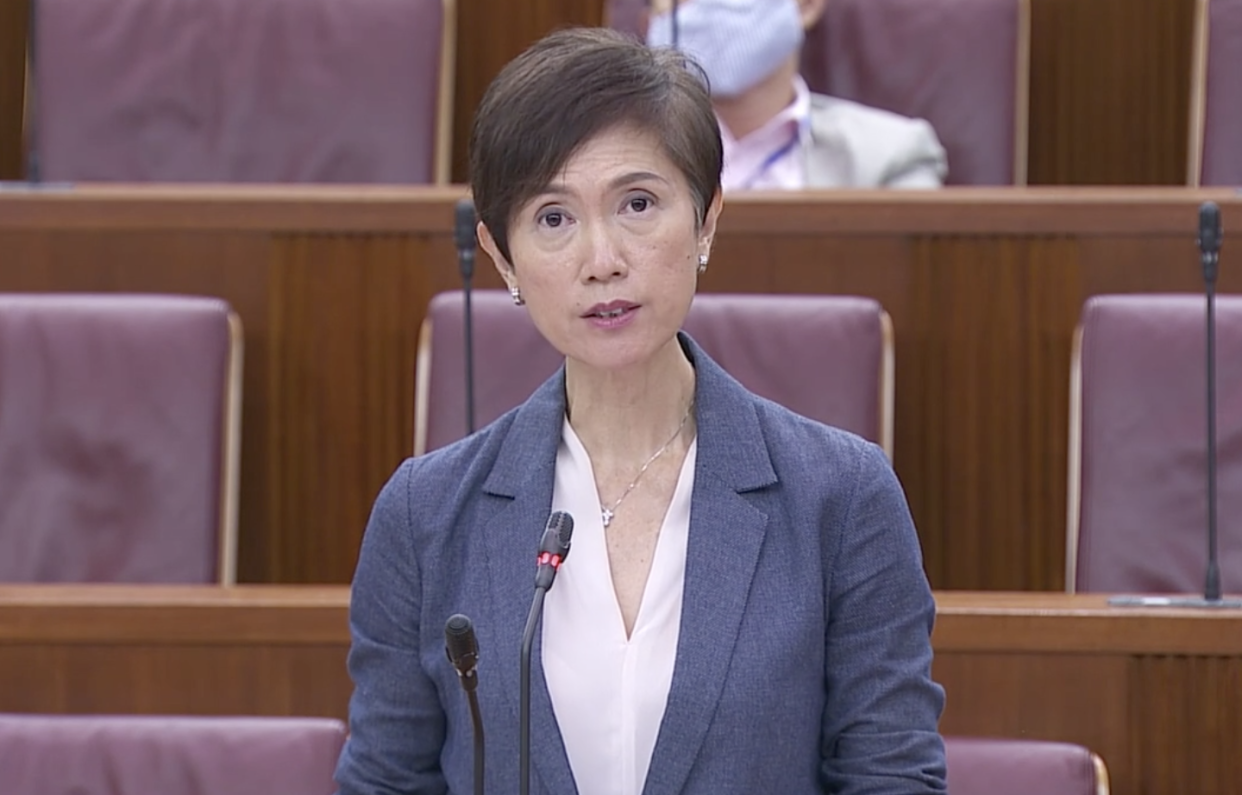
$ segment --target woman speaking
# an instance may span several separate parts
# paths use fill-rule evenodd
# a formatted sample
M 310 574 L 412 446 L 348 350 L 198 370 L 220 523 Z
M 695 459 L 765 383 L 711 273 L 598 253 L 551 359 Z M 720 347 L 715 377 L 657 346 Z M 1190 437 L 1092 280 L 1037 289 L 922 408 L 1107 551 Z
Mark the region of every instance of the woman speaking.
M 404 463 L 379 495 L 364 539 L 352 590 L 350 735 L 336 772 L 342 794 L 471 792 L 472 733 L 469 707 L 446 655 L 442 627 L 454 612 L 472 616 L 479 637 L 478 696 L 487 737 L 487 790 L 517 792 L 519 645 L 533 591 L 534 556 L 549 512 L 563 509 L 575 518 L 573 550 L 547 599 L 532 665 L 532 792 L 554 795 L 766 795 L 943 793 L 944 751 L 937 729 L 944 693 L 930 678 L 933 603 L 904 494 L 881 450 L 857 437 L 809 420 L 745 390 L 680 330 L 710 256 L 721 207 L 722 141 L 703 74 L 684 57 L 597 28 L 553 33 L 509 64 L 491 85 L 478 110 L 470 140 L 471 178 L 480 242 L 541 333 L 565 356 L 564 367 L 515 410 L 458 443 Z

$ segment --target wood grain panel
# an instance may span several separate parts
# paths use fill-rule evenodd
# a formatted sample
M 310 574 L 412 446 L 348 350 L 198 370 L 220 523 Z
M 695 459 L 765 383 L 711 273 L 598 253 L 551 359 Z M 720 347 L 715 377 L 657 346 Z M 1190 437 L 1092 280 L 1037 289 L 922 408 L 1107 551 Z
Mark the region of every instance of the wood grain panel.
M 412 454 L 415 356 L 423 310 L 431 296 L 426 286 L 424 242 L 409 236 L 352 236 L 307 234 L 278 236 L 273 243 L 268 315 L 267 384 L 269 400 L 285 409 L 267 422 L 265 445 L 269 453 L 265 480 L 274 488 L 267 524 L 275 530 L 262 538 L 266 548 L 249 549 L 247 579 L 283 582 L 347 582 L 372 502 L 401 460 Z
M 1238 707 L 1242 691 L 1242 660 L 1232 657 L 1149 656 L 1133 661 L 1131 703 L 1136 724 L 1147 727 L 1160 727 L 1161 732 L 1145 731 L 1136 733 L 1137 776 L 1144 786 L 1136 791 L 1144 793 L 1183 792 L 1221 793 L 1235 792 L 1242 777 L 1242 755 L 1238 754 L 1239 733 L 1242 729 L 1242 710 Z M 1169 737 L 1199 737 L 1193 756 L 1167 753 Z
M 467 144 L 475 110 L 490 83 L 507 63 L 540 38 L 557 28 L 572 25 L 600 25 L 602 21 L 603 0 L 474 0 L 458 0 L 456 79 L 454 106 L 454 136 L 452 178 L 455 183 L 468 182 Z
M 1195 0 L 1036 0 L 1032 1 L 1029 178 L 1031 184 L 1087 185 L 1096 184 L 1185 184 L 1192 32 Z
M 0 0 L 0 180 L 17 180 L 23 176 L 23 121 L 26 73 L 26 45 L 29 15 L 29 0 Z
M 236 648 L 186 645 L 174 647 L 108 644 L 104 645 L 34 646 L 13 649 L 0 647 L 0 675 L 7 684 L 0 700 L 4 712 L 35 712 L 93 714 L 298 715 L 347 718 L 349 697 L 352 689 L 344 673 L 347 648 L 336 646 L 316 646 Z
M 63 713 L 145 713 L 215 715 L 318 715 L 346 719 L 351 684 L 346 674 L 348 593 L 347 588 L 87 586 L 0 586 L 0 681 L 0 711 Z
M 915 251 L 917 320 L 906 335 L 912 339 L 900 361 L 923 388 L 909 390 L 901 401 L 897 442 L 899 469 L 925 474 L 906 488 L 928 550 L 928 572 L 934 582 L 972 582 L 985 589 L 1002 588 L 1001 581 L 1022 582 L 1025 589 L 1061 588 L 1055 573 L 1064 561 L 1063 541 L 1037 530 L 1064 522 L 1064 435 L 1048 434 L 1051 429 L 1067 425 L 1063 396 L 1068 390 L 1068 341 L 1079 309 L 1075 241 L 1063 239 L 950 237 L 921 239 Z M 998 528 L 985 536 L 962 534 L 966 527 Z M 901 458 L 917 451 L 917 462 Z
M 998 653 L 992 654 L 936 653 L 932 676 L 946 689 L 946 707 L 939 727 L 945 735 L 990 736 L 1079 743 L 1100 755 L 1108 765 L 1114 793 L 1133 793 L 1136 780 L 1128 769 L 1131 752 L 1130 692 L 1127 679 L 1127 657 L 1108 654 L 1067 655 Z M 1155 738 L 1163 738 L 1163 732 L 1151 731 Z
M 947 707 L 940 727 L 944 733 L 1060 740 L 1082 744 L 1102 755 L 1109 769 L 1113 793 L 1148 795 L 1176 792 L 1235 793 L 1242 769 L 1236 752 L 1242 701 L 1242 612 L 1219 610 L 1110 608 L 1105 595 L 991 594 L 940 592 L 937 596 L 934 676 L 947 689 Z

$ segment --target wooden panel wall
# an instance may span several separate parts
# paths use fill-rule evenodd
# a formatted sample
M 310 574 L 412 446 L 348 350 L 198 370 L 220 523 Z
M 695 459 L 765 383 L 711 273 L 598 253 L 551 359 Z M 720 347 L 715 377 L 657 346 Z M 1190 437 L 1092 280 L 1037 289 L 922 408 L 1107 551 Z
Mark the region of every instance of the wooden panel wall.
M 457 0 L 459 22 L 454 116 L 453 181 L 461 183 L 467 182 L 467 143 L 475 109 L 487 87 L 507 62 L 548 32 L 565 25 L 600 25 L 604 0 Z
M 700 283 L 708 291 L 859 294 L 877 298 L 893 317 L 896 342 L 895 465 L 908 494 L 934 587 L 953 589 L 1033 590 L 1063 588 L 1069 346 L 1082 301 L 1093 293 L 1134 291 L 1198 291 L 1200 280 L 1193 242 L 1198 202 L 1209 195 L 1224 204 L 1225 215 L 1242 211 L 1242 203 L 1228 191 L 1030 191 L 852 192 L 758 196 L 731 199 L 724 212 L 711 267 Z M 175 291 L 224 296 L 238 309 L 246 329 L 246 365 L 243 428 L 240 578 L 249 582 L 348 582 L 372 499 L 412 444 L 416 340 L 426 304 L 434 292 L 459 286 L 450 232 L 454 190 L 80 190 L 68 193 L 0 194 L 0 290 Z M 1222 267 L 1220 291 L 1242 293 L 1242 270 Z M 485 260 L 479 266 L 476 287 L 501 286 Z
M 946 707 L 940 728 L 945 735 L 992 736 L 1077 743 L 1101 755 L 1108 769 L 1112 793 L 1119 795 L 1156 795 L 1160 793 L 1233 793 L 1242 770 L 1242 758 L 1236 752 L 1242 675 L 1236 634 L 1239 613 L 1225 610 L 1160 610 L 1105 607 L 1103 596 L 968 594 L 938 592 L 933 677 L 946 688 Z
M 14 180 L 22 178 L 22 136 L 25 75 L 25 63 L 29 0 L 0 0 L 0 180 Z
M 1186 170 L 1192 31 L 1195 0 L 1032 0 L 1029 178 L 1030 184 L 1085 185 L 1097 184 L 1178 185 L 1186 183 Z
M 1033 184 L 1184 184 L 1193 0 L 1032 0 L 1030 179 Z M 466 142 L 475 107 L 490 81 L 507 61 L 543 34 L 564 24 L 600 24 L 603 0 L 458 0 L 459 17 L 454 121 L 453 178 L 460 183 L 466 178 Z M 0 179 L 18 177 L 21 167 L 22 68 L 25 44 L 27 0 L 0 0 Z

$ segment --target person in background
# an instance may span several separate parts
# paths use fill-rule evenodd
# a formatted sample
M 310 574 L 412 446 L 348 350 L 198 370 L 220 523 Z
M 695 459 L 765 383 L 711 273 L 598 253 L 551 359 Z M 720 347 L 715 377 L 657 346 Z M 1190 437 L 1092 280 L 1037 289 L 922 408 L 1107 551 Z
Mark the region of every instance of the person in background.
M 574 516 L 572 550 L 547 598 L 531 661 L 532 792 L 538 795 L 944 795 L 945 751 L 937 728 L 945 693 L 931 678 L 934 603 L 903 491 L 882 449 L 854 435 L 804 418 L 743 388 L 681 330 L 710 257 L 722 205 L 720 133 L 702 73 L 684 56 L 599 27 L 553 33 L 507 65 L 478 107 L 470 141 L 470 171 L 480 244 L 541 334 L 565 356 L 564 366 L 519 407 L 461 441 L 403 463 L 378 497 L 364 538 L 351 593 L 350 732 L 336 772 L 342 795 L 471 793 L 472 727 L 469 706 L 446 654 L 443 627 L 453 613 L 466 613 L 479 630 L 478 699 L 485 724 L 487 791 L 518 791 L 520 649 L 542 531 L 552 510 Z
M 933 188 L 942 186 L 948 167 L 945 151 L 929 123 L 843 99 L 811 93 L 798 71 L 805 32 L 821 18 L 826 0 L 683 0 L 677 7 L 677 47 L 700 63 L 709 78 L 715 112 L 721 124 L 725 155 L 724 190 L 827 188 Z M 653 0 L 645 39 L 650 46 L 673 45 L 672 0 Z

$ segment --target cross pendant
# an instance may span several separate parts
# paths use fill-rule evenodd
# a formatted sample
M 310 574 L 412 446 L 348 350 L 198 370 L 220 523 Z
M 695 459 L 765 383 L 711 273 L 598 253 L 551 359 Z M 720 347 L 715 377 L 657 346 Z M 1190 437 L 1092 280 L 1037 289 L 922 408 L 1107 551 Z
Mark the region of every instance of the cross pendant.
M 602 522 L 605 529 L 609 527 L 611 521 L 615 514 L 611 510 L 604 508 L 601 512 Z

